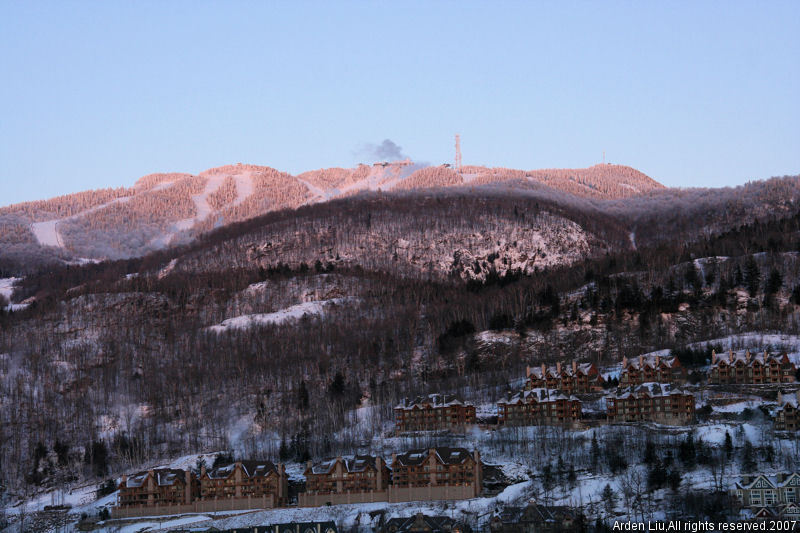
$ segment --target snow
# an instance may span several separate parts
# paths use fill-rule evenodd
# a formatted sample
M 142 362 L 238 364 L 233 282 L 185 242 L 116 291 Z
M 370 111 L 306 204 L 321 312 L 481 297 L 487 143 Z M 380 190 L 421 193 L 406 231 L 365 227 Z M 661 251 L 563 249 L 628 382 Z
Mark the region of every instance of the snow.
M 98 531 L 110 531 L 122 533 L 136 533 L 144 531 L 156 531 L 203 522 L 210 520 L 211 516 L 201 515 L 186 515 L 178 518 L 170 519 L 163 518 L 161 519 L 152 519 L 149 521 L 138 521 L 132 524 L 121 526 L 114 525 L 114 521 L 109 521 L 103 525 L 107 525 Z
M 0 278 L 0 295 L 4 296 L 8 300 L 9 304 L 6 308 L 6 310 L 15 311 L 21 310 L 26 308 L 30 305 L 27 303 L 12 303 L 12 296 L 15 286 L 22 278 Z
M 64 244 L 58 229 L 58 224 L 81 217 L 116 203 L 123 203 L 128 201 L 132 197 L 121 197 L 82 211 L 71 216 L 60 219 L 50 220 L 31 224 L 31 229 L 40 245 L 61 248 L 65 248 Z
M 229 329 L 245 329 L 259 325 L 275 325 L 297 320 L 307 316 L 324 315 L 325 308 L 330 306 L 343 304 L 350 300 L 350 298 L 335 298 L 333 299 L 305 302 L 270 313 L 242 315 L 225 320 L 218 325 L 212 326 L 206 329 L 219 333 L 221 333 Z
M 370 517 L 370 513 L 384 511 L 386 519 L 409 516 L 419 512 L 432 515 L 444 515 L 456 518 L 466 518 L 471 521 L 480 521 L 485 526 L 491 516 L 492 511 L 500 505 L 524 505 L 529 500 L 533 487 L 531 480 L 509 486 L 495 497 L 482 497 L 457 501 L 421 502 L 409 502 L 393 504 L 382 502 L 303 508 L 281 508 L 245 514 L 238 516 L 204 522 L 202 526 L 211 526 L 221 529 L 228 529 L 278 523 L 320 521 L 334 520 L 341 531 L 355 528 L 361 531 L 371 531 L 377 524 L 378 516 Z

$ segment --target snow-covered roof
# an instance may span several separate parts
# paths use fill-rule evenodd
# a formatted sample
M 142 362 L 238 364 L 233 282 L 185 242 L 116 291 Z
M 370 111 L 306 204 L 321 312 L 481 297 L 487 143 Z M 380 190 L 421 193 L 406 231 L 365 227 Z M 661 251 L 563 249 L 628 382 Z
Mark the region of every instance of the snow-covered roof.
M 786 393 L 778 392 L 778 405 L 780 409 L 784 408 L 786 406 L 791 406 L 795 409 L 800 408 L 800 390 L 798 390 L 794 393 Z
M 742 351 L 730 351 L 726 354 L 716 354 L 716 352 L 712 352 L 712 364 L 719 365 L 741 365 L 750 366 L 757 362 L 761 365 L 766 365 L 774 362 L 780 364 L 786 364 L 791 362 L 787 354 L 785 353 L 779 355 L 771 354 L 767 352 L 753 354 L 747 349 Z
M 537 367 L 529 367 L 528 377 L 534 377 L 538 379 L 543 379 L 547 377 L 557 377 L 567 376 L 572 377 L 578 375 L 590 375 L 590 373 L 596 373 L 593 363 L 567 364 L 560 364 L 548 366 L 543 365 Z
M 366 455 L 356 455 L 349 457 L 341 457 L 329 459 L 316 463 L 311 466 L 311 473 L 316 474 L 329 474 L 334 468 L 337 462 L 341 461 L 344 471 L 348 473 L 364 472 L 368 469 L 378 470 L 377 463 L 378 457 Z
M 225 479 L 234 473 L 237 464 L 240 464 L 245 475 L 250 478 L 259 477 L 266 477 L 272 472 L 277 473 L 277 467 L 270 461 L 245 460 L 238 463 L 234 463 L 208 470 L 207 474 L 210 479 Z
M 410 450 L 403 454 L 399 454 L 395 457 L 398 463 L 405 466 L 412 466 L 422 464 L 429 455 L 433 454 L 441 463 L 450 465 L 463 463 L 473 455 L 464 448 L 436 447 L 438 448 Z
M 680 363 L 676 357 L 662 357 L 658 354 L 651 354 L 647 355 L 642 355 L 631 359 L 623 358 L 622 369 L 631 368 L 638 370 L 645 368 L 649 368 L 654 369 L 665 366 L 668 368 L 679 367 Z
M 680 388 L 675 388 L 669 383 L 646 382 L 635 387 L 620 389 L 615 393 L 607 397 L 609 398 L 620 399 L 647 397 L 664 397 L 674 395 L 690 395 L 691 393 Z
M 560 391 L 552 389 L 542 388 L 535 388 L 533 389 L 521 391 L 508 398 L 499 400 L 497 405 L 525 404 L 535 402 L 542 403 L 560 401 L 558 400 L 576 401 L 581 402 L 575 395 L 567 395 Z
M 135 488 L 143 486 L 146 482 L 148 476 L 152 474 L 155 480 L 157 486 L 169 486 L 173 485 L 177 482 L 183 482 L 185 478 L 185 471 L 178 469 L 155 469 L 157 470 L 139 472 L 128 476 L 123 482 L 126 488 Z
M 738 489 L 769 488 L 787 487 L 789 486 L 796 487 L 800 487 L 800 473 L 761 474 L 750 476 L 744 476 L 734 485 Z
M 431 394 L 425 397 L 416 397 L 412 402 L 407 398 L 403 399 L 402 403 L 396 406 L 395 409 L 404 410 L 435 408 L 441 408 L 453 406 L 472 406 L 472 403 L 466 403 L 462 401 L 454 395 L 438 394 Z

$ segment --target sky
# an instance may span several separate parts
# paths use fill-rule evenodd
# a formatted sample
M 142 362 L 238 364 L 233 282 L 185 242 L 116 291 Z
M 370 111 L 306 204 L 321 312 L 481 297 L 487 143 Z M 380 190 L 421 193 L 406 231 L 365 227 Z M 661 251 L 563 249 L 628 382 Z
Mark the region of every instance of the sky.
M 653 2 L 289 1 L 136 1 L 0 1 L 0 206 L 94 188 L 130 186 L 141 176 L 156 172 L 195 172 L 235 162 L 265 165 L 293 173 L 325 167 L 350 167 L 373 158 L 369 149 L 390 140 L 414 160 L 438 164 L 454 160 L 454 134 L 460 133 L 464 163 L 527 169 L 584 167 L 605 161 L 632 166 L 668 186 L 725 186 L 800 172 L 800 2 L 678 1 Z

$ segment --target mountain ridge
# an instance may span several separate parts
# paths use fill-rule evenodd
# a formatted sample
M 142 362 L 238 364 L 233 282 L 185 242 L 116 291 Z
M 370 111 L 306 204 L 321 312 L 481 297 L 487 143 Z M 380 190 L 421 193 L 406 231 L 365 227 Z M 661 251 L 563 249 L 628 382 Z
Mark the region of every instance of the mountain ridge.
M 406 160 L 359 165 L 349 169 L 335 167 L 309 171 L 294 175 L 266 166 L 239 163 L 210 168 L 195 175 L 177 172 L 149 174 L 140 178 L 130 187 L 84 191 L 43 200 L 14 204 L 0 208 L 0 241 L 7 254 L 53 256 L 59 259 L 80 258 L 97 259 L 133 257 L 172 245 L 185 243 L 214 228 L 255 217 L 269 212 L 351 196 L 364 191 L 402 191 L 499 184 L 510 187 L 528 188 L 529 184 L 541 185 L 580 197 L 599 199 L 623 198 L 665 187 L 637 170 L 619 165 L 597 165 L 584 169 L 519 170 L 483 167 L 464 167 L 468 172 L 457 172 L 447 165 L 427 166 Z

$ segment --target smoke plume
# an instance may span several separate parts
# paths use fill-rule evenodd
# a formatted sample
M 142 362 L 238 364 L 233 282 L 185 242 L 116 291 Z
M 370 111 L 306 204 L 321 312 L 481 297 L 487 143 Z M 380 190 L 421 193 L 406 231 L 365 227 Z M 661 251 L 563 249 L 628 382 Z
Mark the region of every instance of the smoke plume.
M 365 145 L 359 152 L 372 161 L 393 161 L 406 159 L 407 157 L 402 151 L 402 147 L 398 145 L 389 139 L 384 139 L 383 142 L 377 145 L 369 143 Z

